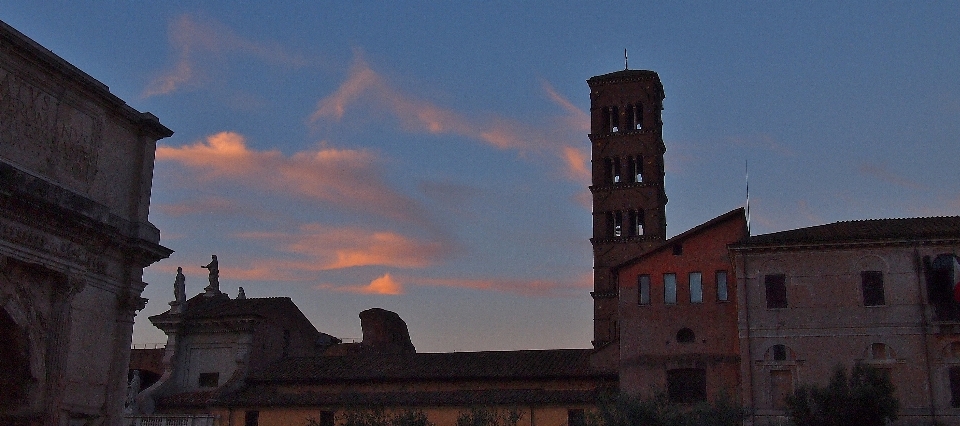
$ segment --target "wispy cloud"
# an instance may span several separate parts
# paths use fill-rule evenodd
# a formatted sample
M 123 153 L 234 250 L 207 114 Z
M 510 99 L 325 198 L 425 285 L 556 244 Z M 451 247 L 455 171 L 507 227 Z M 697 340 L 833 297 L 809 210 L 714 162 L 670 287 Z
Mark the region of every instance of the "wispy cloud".
M 909 189 L 916 190 L 925 190 L 925 187 L 919 183 L 911 180 L 895 173 L 889 169 L 886 165 L 873 163 L 863 163 L 857 168 L 860 173 L 869 177 L 875 178 L 887 183 Z
M 345 292 L 365 294 L 388 295 L 399 295 L 404 293 L 402 284 L 394 278 L 389 272 L 383 275 L 374 279 L 368 284 L 364 285 L 346 286 L 336 286 L 328 284 L 321 284 L 316 286 L 317 289 L 330 290 L 340 292 Z
M 587 274 L 572 280 L 567 280 L 496 278 L 463 279 L 459 278 L 437 278 L 413 277 L 405 278 L 405 282 L 413 285 L 458 288 L 514 293 L 529 296 L 556 297 L 582 297 L 587 290 L 592 287 L 592 276 Z
M 143 92 L 143 97 L 169 94 L 192 84 L 197 84 L 203 77 L 205 69 L 220 68 L 225 67 L 225 54 L 237 54 L 256 58 L 266 63 L 297 67 L 307 64 L 306 59 L 300 55 L 289 52 L 279 44 L 259 42 L 247 40 L 228 28 L 214 21 L 199 21 L 188 15 L 183 15 L 169 23 L 169 41 L 176 58 L 173 67 L 152 80 Z
M 176 162 L 191 169 L 200 179 L 211 181 L 227 179 L 272 192 L 297 196 L 315 201 L 321 201 L 330 206 L 387 217 L 404 221 L 421 223 L 427 216 L 418 204 L 393 190 L 386 185 L 377 165 L 378 158 L 371 151 L 328 148 L 300 152 L 287 156 L 278 151 L 259 151 L 248 148 L 244 137 L 237 133 L 221 131 L 191 145 L 176 147 L 162 145 L 157 148 L 157 160 Z
M 574 179 L 589 180 L 589 174 L 583 174 L 586 167 L 586 157 L 583 153 L 581 133 L 589 130 L 589 119 L 586 114 L 560 95 L 547 84 L 542 84 L 548 96 L 566 112 L 566 116 L 545 118 L 551 124 L 539 123 L 533 125 L 490 114 L 487 119 L 474 118 L 402 92 L 394 87 L 372 68 L 358 55 L 346 79 L 335 92 L 319 101 L 308 121 L 315 125 L 322 121 L 335 122 L 342 120 L 350 107 L 360 103 L 389 112 L 399 120 L 401 128 L 410 132 L 424 132 L 432 134 L 452 134 L 479 141 L 499 149 L 514 150 L 524 154 L 535 153 L 549 156 L 567 166 L 568 176 Z M 544 130 L 558 127 L 563 131 L 544 132 Z
M 455 250 L 451 243 L 443 240 L 428 240 L 412 238 L 390 231 L 373 231 L 359 228 L 327 226 L 313 223 L 304 225 L 294 232 L 248 232 L 235 234 L 239 238 L 263 242 L 279 251 L 295 255 L 298 260 L 278 259 L 254 260 L 249 262 L 258 269 L 263 268 L 275 270 L 277 275 L 285 275 L 291 272 L 314 272 L 364 266 L 383 266 L 403 268 L 421 268 L 437 265 Z

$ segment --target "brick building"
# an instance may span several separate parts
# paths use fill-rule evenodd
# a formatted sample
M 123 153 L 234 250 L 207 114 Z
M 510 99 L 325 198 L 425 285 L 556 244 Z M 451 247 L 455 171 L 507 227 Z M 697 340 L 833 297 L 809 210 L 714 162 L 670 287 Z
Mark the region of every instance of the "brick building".
M 726 245 L 744 240 L 747 234 L 744 211 L 741 207 L 669 239 L 645 254 L 614 268 L 619 285 L 620 355 L 618 371 L 621 391 L 646 396 L 653 390 L 666 390 L 670 399 L 677 402 L 691 402 L 708 398 L 712 399 L 722 392 L 735 397 L 740 375 L 740 351 L 737 327 L 736 271 Z

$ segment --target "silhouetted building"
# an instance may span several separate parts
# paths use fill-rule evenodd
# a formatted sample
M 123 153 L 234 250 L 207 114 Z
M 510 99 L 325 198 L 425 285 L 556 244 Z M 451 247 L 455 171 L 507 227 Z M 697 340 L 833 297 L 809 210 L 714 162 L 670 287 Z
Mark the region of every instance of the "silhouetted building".
M 106 86 L 0 21 L 0 342 L 0 359 L 5 364 L 0 376 L 0 424 L 92 424 L 119 425 L 126 388 L 132 328 L 135 314 L 147 301 L 141 297 L 143 268 L 170 255 L 172 251 L 159 245 L 160 233 L 148 220 L 149 207 L 156 140 L 172 135 L 153 115 L 136 111 L 108 91 Z
M 664 240 L 666 236 L 665 206 L 667 202 L 663 179 L 664 173 L 661 110 L 664 97 L 663 88 L 656 72 L 642 70 L 624 70 L 590 78 L 587 82 L 591 91 L 591 120 L 592 174 L 593 224 L 594 290 L 591 294 L 594 300 L 594 348 L 603 348 L 618 337 L 617 285 L 611 268 L 644 253 Z M 604 358 L 616 358 L 616 354 L 604 354 Z M 609 349 L 615 352 L 616 344 Z

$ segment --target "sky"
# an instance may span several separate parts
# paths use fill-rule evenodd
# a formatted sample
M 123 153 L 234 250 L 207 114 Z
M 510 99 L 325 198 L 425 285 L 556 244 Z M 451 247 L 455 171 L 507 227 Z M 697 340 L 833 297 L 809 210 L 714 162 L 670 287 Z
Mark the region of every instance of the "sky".
M 290 297 L 320 331 L 349 340 L 361 338 L 359 312 L 376 306 L 396 312 L 406 321 L 414 344 L 420 352 L 590 347 L 592 336 L 592 283 L 588 77 L 624 69 L 624 48 L 631 68 L 657 71 L 663 84 L 668 236 L 673 236 L 746 203 L 747 169 L 753 235 L 845 220 L 960 215 L 960 2 L 448 2 L 296 1 L 274 2 L 18 1 L 0 0 L 0 19 L 102 82 L 133 108 L 153 113 L 176 134 L 158 143 L 149 220 L 161 230 L 161 243 L 176 253 L 145 269 L 147 307 L 136 317 L 133 342 L 138 345 L 162 344 L 166 337 L 146 319 L 169 309 L 177 266 L 184 267 L 188 297 L 203 291 L 210 254 L 219 255 L 221 290 L 235 297 L 241 286 L 248 297 Z

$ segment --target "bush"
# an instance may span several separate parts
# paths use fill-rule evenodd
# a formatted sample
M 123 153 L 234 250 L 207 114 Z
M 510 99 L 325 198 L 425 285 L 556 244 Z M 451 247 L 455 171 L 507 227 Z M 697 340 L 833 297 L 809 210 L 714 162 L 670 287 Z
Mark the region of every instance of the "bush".
M 522 413 L 515 409 L 504 412 L 495 409 L 479 408 L 474 408 L 466 412 L 461 413 L 458 417 L 456 425 L 459 426 L 516 426 L 519 421 L 522 417 Z
M 791 419 L 798 426 L 880 426 L 897 419 L 900 404 L 893 394 L 895 389 L 887 376 L 877 369 L 857 362 L 848 378 L 844 367 L 838 364 L 829 383 L 825 388 L 808 384 L 797 388 L 795 392 L 787 397 L 786 404 Z
M 602 398 L 597 409 L 588 419 L 587 426 L 739 426 L 746 415 L 744 410 L 727 395 L 721 394 L 713 401 L 704 401 L 694 404 L 671 403 L 665 394 L 657 393 L 653 398 L 644 399 L 623 395 L 615 395 Z
M 388 415 L 380 408 L 367 410 L 357 410 L 345 411 L 339 415 L 335 424 L 338 426 L 434 426 L 423 412 L 419 410 L 404 410 Z M 322 422 L 317 418 L 311 417 L 307 419 L 307 426 L 322 426 Z

